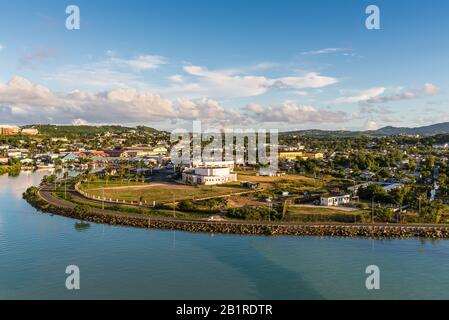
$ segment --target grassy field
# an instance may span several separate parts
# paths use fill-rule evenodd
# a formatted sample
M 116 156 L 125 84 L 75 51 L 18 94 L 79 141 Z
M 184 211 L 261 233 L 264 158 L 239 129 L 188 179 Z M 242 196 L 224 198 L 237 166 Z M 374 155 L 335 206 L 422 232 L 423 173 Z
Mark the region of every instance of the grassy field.
M 129 185 L 122 185 L 118 184 L 112 185 L 110 181 L 106 186 L 106 181 L 96 181 L 95 183 L 91 183 L 88 188 L 86 184 L 81 185 L 81 189 L 90 195 L 103 196 L 103 187 L 104 189 L 104 197 L 108 199 L 114 199 L 130 201 L 138 201 L 142 200 L 151 203 L 155 200 L 158 203 L 172 202 L 174 195 L 176 201 L 191 199 L 198 199 L 224 195 L 241 192 L 248 191 L 248 189 L 243 188 L 237 183 L 212 186 L 190 186 L 178 184 L 152 183 L 132 183 Z
M 367 211 L 361 210 L 346 211 L 338 208 L 332 208 L 316 206 L 317 207 L 309 206 L 290 206 L 286 215 L 285 220 L 292 222 L 343 222 L 348 223 L 363 222 L 363 217 L 366 215 Z
M 97 180 L 97 181 L 86 183 L 84 183 L 80 185 L 80 189 L 84 191 L 93 189 L 104 188 L 124 187 L 127 186 L 136 186 L 149 185 L 146 183 L 131 181 L 122 181 L 112 180 L 114 181 Z

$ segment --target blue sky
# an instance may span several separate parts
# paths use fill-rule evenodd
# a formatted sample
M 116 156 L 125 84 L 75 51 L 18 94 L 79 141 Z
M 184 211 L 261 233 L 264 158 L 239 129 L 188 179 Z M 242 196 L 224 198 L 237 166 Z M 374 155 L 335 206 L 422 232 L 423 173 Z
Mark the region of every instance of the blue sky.
M 0 1 L 0 123 L 8 124 L 43 123 L 99 123 L 146 124 L 161 128 L 172 128 L 196 120 L 225 126 L 260 125 L 282 129 L 371 129 L 388 125 L 401 126 L 417 126 L 449 120 L 448 101 L 449 47 L 449 3 L 443 0 L 425 1 L 362 1 L 350 0 L 286 1 L 242 0 L 86 1 Z M 371 4 L 378 5 L 381 15 L 381 30 L 368 30 L 365 26 L 365 8 Z M 76 4 L 81 11 L 81 30 L 67 30 L 65 7 Z

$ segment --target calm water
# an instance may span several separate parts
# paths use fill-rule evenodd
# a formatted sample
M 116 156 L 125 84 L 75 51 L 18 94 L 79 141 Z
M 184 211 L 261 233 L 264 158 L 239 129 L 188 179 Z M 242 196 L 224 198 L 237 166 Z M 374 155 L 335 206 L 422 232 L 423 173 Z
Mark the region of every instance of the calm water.
M 92 224 L 87 228 L 81 228 L 75 220 L 39 213 L 22 200 L 21 194 L 28 186 L 37 184 L 46 172 L 38 172 L 31 174 L 23 173 L 18 177 L 0 176 L 0 299 L 33 299 L 37 298 L 76 299 L 83 298 L 192 299 L 315 299 L 396 298 L 403 299 L 434 298 L 449 298 L 449 241 L 443 240 L 436 241 L 411 239 L 405 240 L 383 240 L 326 238 L 268 237 L 198 234 L 168 231 L 147 230 Z M 79 265 L 81 272 L 81 291 L 68 291 L 65 287 L 65 267 L 72 264 Z M 365 290 L 365 267 L 372 264 L 378 265 L 381 270 L 381 289 L 377 291 Z

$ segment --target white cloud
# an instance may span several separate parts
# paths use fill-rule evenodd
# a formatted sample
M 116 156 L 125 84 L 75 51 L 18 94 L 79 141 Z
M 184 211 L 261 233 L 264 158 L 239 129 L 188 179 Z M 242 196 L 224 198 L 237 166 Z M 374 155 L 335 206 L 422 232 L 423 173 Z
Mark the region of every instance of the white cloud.
M 346 97 L 337 98 L 334 102 L 337 103 L 356 103 L 369 100 L 380 95 L 384 93 L 386 89 L 383 87 L 374 87 L 376 88 L 371 88 L 367 90 L 361 92 L 357 94 L 352 96 Z
M 21 68 L 29 68 L 34 69 L 44 62 L 49 60 L 57 55 L 57 51 L 53 48 L 49 48 L 45 47 L 46 48 L 38 48 L 29 52 L 28 52 L 20 57 L 18 61 L 18 66 Z
M 365 101 L 368 103 L 380 104 L 383 103 L 394 102 L 403 100 L 407 100 L 414 99 L 417 95 L 413 92 L 403 92 L 405 93 L 400 93 L 391 95 L 374 97 L 367 100 Z
M 394 102 L 422 98 L 426 96 L 430 96 L 435 95 L 441 92 L 440 88 L 430 83 L 426 83 L 423 87 L 413 90 L 402 92 L 403 88 L 404 87 L 400 87 L 396 90 L 399 92 L 387 95 L 383 95 L 387 89 L 383 87 L 377 87 L 366 90 L 352 96 L 338 98 L 334 100 L 334 103 L 354 103 L 381 104 L 390 102 Z
M 214 97 L 242 97 L 257 96 L 268 92 L 275 89 L 295 89 L 322 88 L 337 83 L 337 79 L 325 76 L 312 72 L 302 76 L 296 76 L 273 78 L 269 78 L 264 76 L 244 75 L 238 73 L 238 70 L 212 70 L 199 66 L 185 66 L 184 71 L 193 79 L 184 85 L 175 85 L 170 88 L 171 91 L 179 94 L 186 93 L 194 93 L 205 96 Z
M 346 121 L 348 116 L 345 112 L 339 111 L 334 111 L 327 109 L 319 109 L 309 105 L 302 105 L 295 102 L 287 101 L 278 106 L 270 106 L 266 107 L 256 104 L 248 104 L 246 107 L 248 117 L 256 122 L 277 122 L 293 124 L 312 123 L 340 123 Z
M 26 123 L 35 122 L 35 119 L 57 123 L 71 123 L 79 125 L 89 123 L 154 123 L 167 120 L 171 121 L 184 120 L 201 120 L 205 122 L 216 122 L 232 124 L 251 122 L 283 122 L 296 124 L 305 122 L 322 123 L 328 122 L 333 123 L 345 121 L 347 115 L 343 112 L 326 109 L 318 109 L 311 106 L 298 104 L 294 102 L 286 102 L 279 106 L 265 107 L 255 104 L 249 104 L 244 111 L 239 111 L 225 107 L 215 100 L 206 98 L 194 99 L 178 98 L 171 100 L 150 92 L 126 88 L 95 92 L 77 90 L 70 92 L 54 92 L 46 87 L 35 84 L 25 78 L 15 77 L 7 84 L 0 84 L 0 118 L 6 122 L 15 123 Z
M 180 83 L 184 82 L 183 81 L 183 76 L 178 74 L 174 75 L 173 75 L 169 77 L 169 80 L 173 82 Z
M 240 121 L 242 117 L 239 113 L 233 110 L 228 110 L 223 107 L 218 101 L 211 99 L 204 98 L 195 100 L 191 100 L 182 98 L 177 98 L 177 107 L 178 116 L 183 119 L 190 120 L 198 120 L 196 119 L 223 121 Z
M 137 71 L 156 69 L 163 65 L 167 63 L 167 59 L 161 56 L 147 55 L 141 55 L 134 59 L 123 59 L 112 57 L 108 60 L 102 62 L 112 67 L 116 66 L 119 67 L 129 67 Z
M 318 55 L 335 53 L 342 52 L 350 52 L 351 50 L 352 49 L 342 48 L 323 48 L 323 49 L 308 51 L 300 53 L 303 55 Z
M 430 83 L 426 83 L 424 86 L 423 91 L 424 89 L 425 94 L 429 95 L 433 95 L 437 94 L 441 92 L 441 89 L 435 85 L 434 85 Z
M 372 120 L 368 120 L 365 124 L 365 130 L 375 130 L 379 129 L 379 127 L 378 123 Z
M 322 76 L 317 73 L 311 72 L 313 73 L 309 73 L 302 77 L 286 77 L 274 79 L 274 86 L 278 86 L 280 87 L 297 89 L 316 88 L 320 88 L 328 86 L 334 84 L 338 82 L 336 78 Z
M 142 71 L 153 70 L 167 63 L 166 57 L 151 55 L 142 55 L 135 58 L 129 59 L 118 58 L 112 51 L 108 51 L 106 59 L 100 61 L 78 65 L 73 65 L 67 66 L 55 73 L 46 76 L 45 79 L 68 85 L 86 86 L 104 89 L 117 88 L 144 87 L 145 84 L 142 78 Z
M 384 103 L 400 101 L 407 100 L 423 98 L 423 97 L 436 95 L 436 94 L 440 93 L 441 89 L 435 85 L 430 83 L 426 83 L 423 87 L 413 90 L 404 92 L 400 92 L 395 94 L 383 96 L 377 96 L 370 99 L 366 100 L 367 103 L 378 103 L 376 104 Z
M 87 125 L 89 124 L 89 122 L 83 119 L 77 118 L 79 119 L 75 119 L 72 121 L 72 125 L 78 126 Z
M 56 93 L 43 86 L 33 84 L 29 80 L 19 77 L 14 77 L 9 83 L 0 85 L 0 118 L 18 121 L 31 121 L 35 118 L 44 118 L 63 123 L 69 123 L 76 119 L 86 119 L 86 121 L 98 123 L 105 122 L 120 122 L 147 121 L 175 117 L 176 113 L 171 102 L 155 94 L 140 92 L 130 89 L 119 89 L 103 92 L 92 93 L 80 91 L 75 91 L 68 93 Z
M 0 42 L 0 52 L 4 50 L 5 49 L 4 44 L 3 46 Z
M 22 77 L 14 77 L 11 81 L 5 84 L 0 84 L 0 119 L 17 123 L 32 122 L 36 119 L 61 123 L 73 123 L 78 125 L 88 123 L 142 123 L 146 122 L 153 123 L 166 120 L 190 120 L 195 119 L 207 121 L 237 121 L 242 117 L 238 112 L 224 108 L 219 102 L 212 99 L 205 99 L 191 100 L 180 98 L 172 101 L 154 93 L 132 89 L 117 89 L 92 93 L 78 90 L 66 93 L 62 92 L 54 92 L 43 86 L 37 85 Z

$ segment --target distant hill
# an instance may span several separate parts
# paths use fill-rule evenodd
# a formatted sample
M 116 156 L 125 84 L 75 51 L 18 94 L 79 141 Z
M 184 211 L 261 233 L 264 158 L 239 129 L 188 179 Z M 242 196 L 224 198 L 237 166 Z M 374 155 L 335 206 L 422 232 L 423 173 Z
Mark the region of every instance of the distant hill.
M 293 136 L 291 135 L 304 136 L 314 136 L 319 137 L 334 136 L 347 137 L 358 136 L 363 135 L 363 132 L 357 131 L 351 131 L 339 130 L 333 131 L 313 129 L 309 129 L 311 130 L 301 130 L 285 132 L 282 132 L 279 134 L 284 135 L 288 135 Z
M 411 128 L 407 127 L 395 127 L 389 126 L 373 131 L 368 131 L 365 133 L 370 133 L 376 135 L 401 135 L 399 134 L 413 135 L 430 136 L 440 134 L 449 134 L 449 122 L 441 123 L 427 126 Z
M 129 130 L 138 130 L 145 131 L 149 133 L 158 133 L 159 131 L 155 129 L 148 127 L 143 126 L 135 127 L 127 127 L 116 125 L 103 125 L 99 126 L 83 125 L 50 125 L 31 125 L 23 126 L 22 129 L 27 128 L 34 128 L 39 130 L 39 134 L 49 137 L 56 137 L 79 138 L 85 138 L 92 137 L 99 134 L 103 134 L 107 132 L 118 134 L 131 131 Z
M 403 135 L 409 135 L 432 136 L 442 134 L 449 134 L 449 122 L 445 122 L 447 123 L 442 123 L 426 126 L 411 128 L 413 127 L 397 127 L 389 126 L 381 128 L 377 130 L 361 131 L 343 131 L 345 130 L 337 131 L 315 130 L 303 130 L 293 131 L 282 133 L 288 135 L 311 136 L 323 137 L 328 136 L 353 137 L 366 135 L 371 136 L 380 136 Z
M 306 130 L 299 130 L 286 132 L 282 132 L 281 135 L 289 135 L 325 137 L 327 136 L 346 137 L 371 136 L 409 135 L 432 136 L 443 134 L 449 134 L 449 122 L 426 126 L 411 128 L 413 127 L 397 127 L 389 126 L 381 128 L 377 130 L 363 131 L 333 130 L 320 130 L 316 129 Z M 34 128 L 38 129 L 40 134 L 50 137 L 65 137 L 69 138 L 90 137 L 108 132 L 117 134 L 134 130 L 145 131 L 146 133 L 161 134 L 167 134 L 167 132 L 144 126 L 130 127 L 115 125 L 103 125 L 99 126 L 83 125 L 78 126 L 70 125 L 28 125 L 21 128 Z

